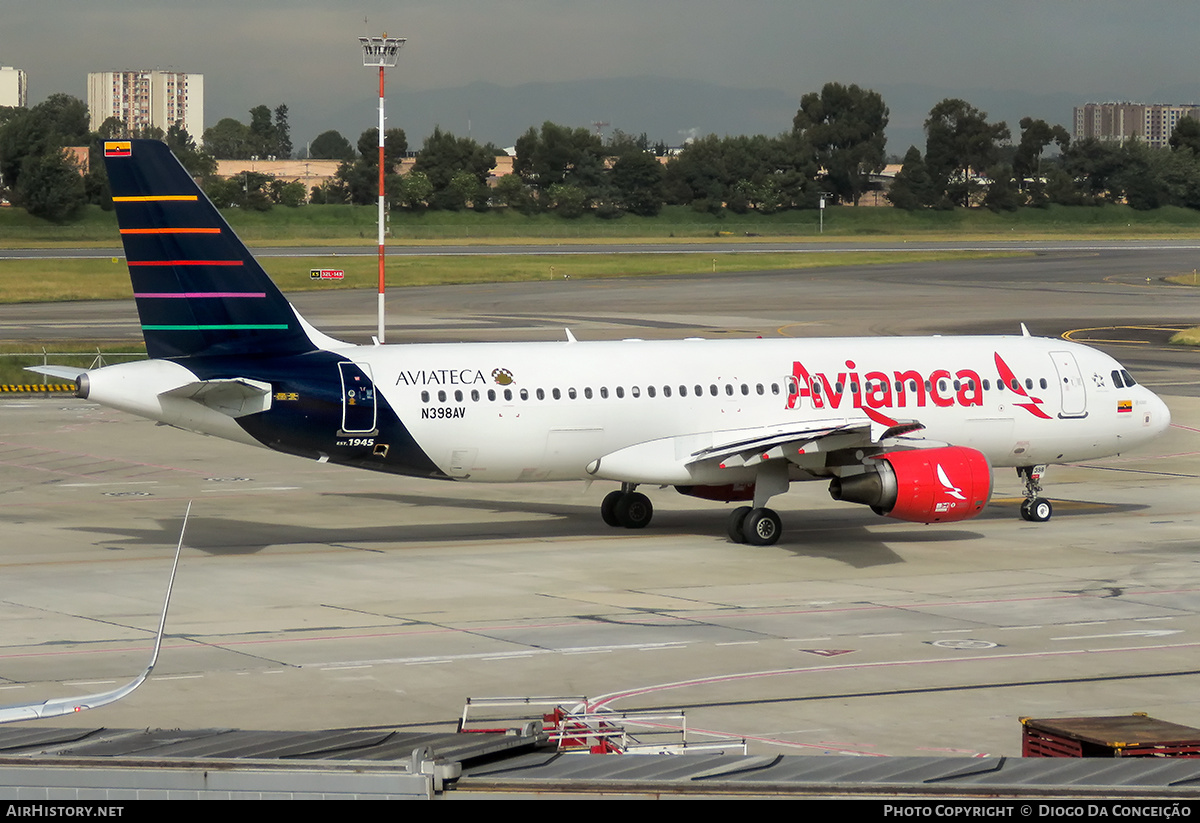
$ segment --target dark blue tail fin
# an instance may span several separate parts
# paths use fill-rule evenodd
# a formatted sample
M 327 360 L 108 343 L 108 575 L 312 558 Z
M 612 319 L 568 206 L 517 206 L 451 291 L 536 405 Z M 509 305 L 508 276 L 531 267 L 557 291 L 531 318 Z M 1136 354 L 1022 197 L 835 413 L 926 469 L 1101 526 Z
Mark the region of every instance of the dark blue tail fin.
M 152 359 L 204 355 L 301 353 L 315 349 L 290 304 L 164 143 L 151 140 L 110 141 L 105 144 L 105 161 L 148 354 Z

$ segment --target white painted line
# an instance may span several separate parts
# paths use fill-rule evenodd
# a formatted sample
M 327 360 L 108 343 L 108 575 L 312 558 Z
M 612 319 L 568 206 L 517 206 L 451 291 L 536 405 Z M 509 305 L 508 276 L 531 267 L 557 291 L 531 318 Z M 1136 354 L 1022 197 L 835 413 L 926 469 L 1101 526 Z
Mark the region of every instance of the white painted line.
M 160 481 L 115 481 L 117 482 L 94 483 L 75 483 L 59 484 L 59 487 L 90 487 L 113 486 L 138 485 L 156 485 Z
M 1131 637 L 1161 637 L 1181 633 L 1182 630 L 1146 630 L 1138 631 L 1134 631 L 1106 634 L 1082 636 L 1062 637 L 1054 637 L 1049 639 L 1057 641 L 1066 640 L 1088 640 L 1108 638 Z

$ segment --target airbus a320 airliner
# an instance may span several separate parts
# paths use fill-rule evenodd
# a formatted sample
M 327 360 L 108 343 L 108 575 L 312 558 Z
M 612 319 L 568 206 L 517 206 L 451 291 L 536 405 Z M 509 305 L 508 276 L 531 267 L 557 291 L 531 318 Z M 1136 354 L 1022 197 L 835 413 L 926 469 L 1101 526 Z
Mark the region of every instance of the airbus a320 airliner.
M 581 342 L 568 332 L 563 342 L 367 345 L 341 343 L 317 331 L 295 311 L 163 142 L 134 139 L 105 143 L 105 160 L 149 359 L 90 371 L 50 366 L 47 373 L 78 380 L 78 396 L 177 427 L 330 463 L 446 480 L 510 482 L 577 479 L 619 482 L 601 505 L 601 516 L 612 527 L 642 528 L 652 519 L 652 504 L 638 486 L 672 486 L 684 494 L 739 504 L 728 516 L 731 540 L 766 546 L 779 540 L 782 522 L 767 503 L 797 480 L 825 480 L 834 499 L 867 505 L 880 515 L 922 523 L 961 521 L 981 513 L 991 496 L 993 468 L 1015 466 L 1024 488 L 1023 519 L 1045 522 L 1053 511 L 1039 484 L 1046 465 L 1110 456 L 1151 440 L 1170 424 L 1169 409 L 1110 356 L 1074 343 L 1030 336 Z

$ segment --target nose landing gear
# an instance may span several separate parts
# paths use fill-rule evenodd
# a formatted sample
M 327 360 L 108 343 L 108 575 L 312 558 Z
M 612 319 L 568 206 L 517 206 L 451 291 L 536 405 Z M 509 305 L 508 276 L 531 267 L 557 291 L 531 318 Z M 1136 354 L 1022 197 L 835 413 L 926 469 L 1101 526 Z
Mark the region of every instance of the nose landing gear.
M 1045 464 L 1032 466 L 1020 467 L 1016 469 L 1018 476 L 1022 482 L 1024 499 L 1020 508 L 1020 515 L 1023 520 L 1030 522 L 1046 522 L 1052 517 L 1053 507 L 1050 501 L 1039 496 L 1042 491 L 1041 482 L 1046 470 Z

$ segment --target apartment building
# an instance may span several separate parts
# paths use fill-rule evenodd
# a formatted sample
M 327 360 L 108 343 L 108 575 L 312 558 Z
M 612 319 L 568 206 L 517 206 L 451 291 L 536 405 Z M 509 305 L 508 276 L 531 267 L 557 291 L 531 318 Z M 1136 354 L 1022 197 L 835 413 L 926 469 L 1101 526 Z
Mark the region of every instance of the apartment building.
M 165 132 L 173 125 L 179 123 L 198 141 L 204 131 L 203 110 L 203 74 L 156 71 L 115 71 L 88 73 L 88 105 L 90 116 L 90 127 L 95 131 L 109 116 L 121 119 L 129 133 L 148 127 L 159 127 Z
M 1200 121 L 1200 104 L 1149 104 L 1126 102 L 1108 102 L 1104 103 L 1088 103 L 1081 107 L 1074 107 L 1074 140 L 1091 138 L 1122 143 L 1132 139 L 1141 140 L 1154 147 L 1164 147 L 1168 145 L 1170 136 L 1181 118 L 1191 117 Z
M 27 79 L 25 71 L 11 67 L 0 66 L 0 106 L 15 107 L 27 107 Z

